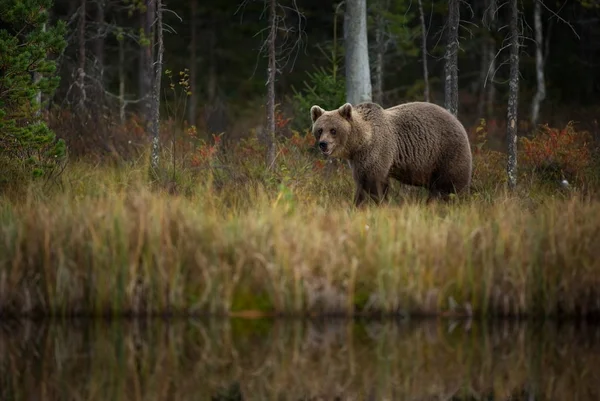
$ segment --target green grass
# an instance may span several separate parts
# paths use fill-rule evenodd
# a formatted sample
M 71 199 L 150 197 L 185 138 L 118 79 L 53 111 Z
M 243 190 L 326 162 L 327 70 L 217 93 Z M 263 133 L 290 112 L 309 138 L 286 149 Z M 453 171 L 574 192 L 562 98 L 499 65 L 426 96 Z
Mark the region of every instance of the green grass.
M 345 164 L 320 169 L 314 166 L 316 157 L 295 152 L 281 156 L 277 170 L 266 174 L 258 159 L 224 159 L 222 168 L 178 167 L 172 183 L 157 186 L 146 183 L 147 165 L 139 162 L 114 167 L 94 166 L 81 162 L 71 164 L 53 187 L 42 192 L 38 183 L 25 186 L 0 198 L 0 314 L 57 316 L 82 315 L 214 314 L 257 313 L 280 315 L 363 314 L 514 316 L 581 316 L 595 314 L 600 310 L 600 200 L 576 191 L 569 193 L 533 186 L 523 177 L 518 193 L 506 194 L 500 183 L 475 176 L 473 194 L 450 203 L 425 205 L 423 192 L 394 186 L 391 205 L 355 210 L 351 203 L 353 188 L 350 172 Z

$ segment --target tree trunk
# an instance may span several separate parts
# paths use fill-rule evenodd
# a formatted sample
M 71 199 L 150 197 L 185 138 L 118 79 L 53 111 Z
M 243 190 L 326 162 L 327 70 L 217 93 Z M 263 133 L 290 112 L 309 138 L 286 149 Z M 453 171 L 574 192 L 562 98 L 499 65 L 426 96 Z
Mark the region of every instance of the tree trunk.
M 376 19 L 375 36 L 376 45 L 375 48 L 376 53 L 375 56 L 375 65 L 374 94 L 373 92 L 375 102 L 381 105 L 383 102 L 383 83 L 384 61 L 385 46 L 384 29 L 384 20 L 381 15 L 377 15 Z
M 105 7 L 104 0 L 96 0 L 96 13 L 97 33 L 97 37 L 95 41 L 95 54 L 98 72 L 99 72 L 100 82 L 103 83 L 104 69 L 104 33 L 103 33 L 105 25 Z
M 152 143 L 151 167 L 155 175 L 158 171 L 159 165 L 160 137 L 160 97 L 162 70 L 163 55 L 164 51 L 162 23 L 162 0 L 156 0 L 156 3 L 152 2 L 150 3 L 156 7 L 157 24 L 155 29 L 158 47 L 157 52 L 157 57 L 155 67 L 151 106 L 152 126 L 151 131 Z M 151 62 L 149 66 L 153 66 Z
M 346 47 L 346 53 L 345 57 L 346 63 L 346 101 L 354 105 L 363 102 L 371 101 L 372 93 L 369 60 L 367 31 L 366 0 L 346 0 L 344 39 Z
M 450 111 L 453 115 L 457 116 L 458 112 L 458 74 L 457 69 L 458 33 L 460 14 L 460 0 L 449 0 L 449 7 L 448 26 L 447 41 L 445 57 L 445 108 Z
M 426 102 L 430 102 L 430 93 L 428 73 L 427 50 L 427 32 L 425 22 L 423 9 L 422 4 L 422 0 L 418 0 L 418 4 L 420 19 L 422 34 L 422 44 L 421 48 L 422 54 L 423 74 L 424 82 L 424 99 Z
M 510 67 L 509 94 L 507 114 L 507 118 L 508 122 L 507 126 L 508 156 L 507 170 L 509 189 L 515 189 L 517 182 L 517 123 L 519 80 L 519 50 L 518 13 L 517 0 L 510 0 L 511 13 L 510 26 Z
M 535 55 L 536 59 L 536 67 L 537 89 L 532 102 L 531 119 L 532 126 L 536 126 L 538 121 L 540 106 L 541 102 L 545 99 L 546 95 L 544 73 L 544 59 L 542 50 L 543 42 L 543 34 L 541 18 L 541 9 L 540 0 L 535 0 L 534 15 L 534 23 L 536 46 L 536 51 Z
M 276 38 L 277 30 L 275 14 L 276 10 L 276 0 L 270 0 L 270 10 L 269 15 L 270 33 L 268 39 L 268 77 L 267 84 L 268 88 L 267 99 L 267 114 L 266 118 L 267 122 L 265 137 L 266 141 L 267 151 L 266 157 L 267 169 L 271 169 L 273 167 L 275 159 L 275 145 L 274 141 L 275 131 L 275 89 L 276 67 L 275 38 Z
M 39 118 L 41 116 L 42 106 L 42 92 L 40 88 L 36 93 L 35 100 L 36 98 L 35 111 L 35 116 Z M 33 75 L 33 79 L 35 84 L 39 83 L 41 79 L 41 74 L 37 71 L 35 71 Z M 42 32 L 46 32 L 46 25 L 45 22 L 42 26 Z
M 119 81 L 119 105 L 120 107 L 119 112 L 121 125 L 125 123 L 125 107 L 126 109 L 125 95 L 125 43 L 124 45 L 125 36 L 118 41 L 119 43 L 118 49 L 119 51 L 119 63 L 118 67 Z
M 491 59 L 489 52 L 488 38 L 485 37 L 482 42 L 480 66 L 480 73 L 479 92 L 477 108 L 477 117 L 482 119 L 484 110 L 486 103 L 486 79 L 488 76 L 488 71 Z
M 141 24 L 143 28 L 144 40 L 141 45 L 140 52 L 140 65 L 139 80 L 140 90 L 139 97 L 144 100 L 140 101 L 141 114 L 146 126 L 152 121 L 151 98 L 152 83 L 154 79 L 153 74 L 153 63 L 154 57 L 153 50 L 153 43 L 152 24 L 155 17 L 155 5 L 156 0 L 145 0 L 146 12 L 141 15 Z
M 481 49 L 480 64 L 479 85 L 478 90 L 477 117 L 478 119 L 483 117 L 486 99 L 486 82 L 487 74 L 489 66 L 490 58 L 488 51 L 489 47 L 488 44 L 489 38 L 486 36 L 482 36 Z M 482 15 L 482 19 L 485 19 L 489 5 L 490 7 L 489 0 L 484 0 L 482 5 L 483 9 Z
M 198 98 L 196 85 L 197 83 L 197 56 L 196 52 L 197 48 L 197 0 L 191 0 L 190 5 L 190 10 L 191 14 L 190 19 L 191 39 L 190 47 L 190 87 L 191 93 L 189 98 L 188 113 L 188 121 L 190 125 L 196 125 L 197 99 Z
M 79 23 L 78 32 L 78 42 L 79 46 L 78 57 L 79 66 L 78 69 L 77 86 L 78 86 L 80 95 L 79 100 L 79 107 L 83 107 L 86 101 L 85 78 L 86 51 L 85 42 L 86 18 L 86 0 L 81 0 L 80 7 Z
M 488 90 L 486 102 L 486 111 L 488 119 L 493 114 L 495 103 L 496 89 L 494 81 L 494 76 L 496 68 L 496 59 L 495 55 L 496 49 L 495 37 L 490 37 L 487 46 L 487 53 L 490 60 L 488 68 L 489 73 L 487 82 Z M 497 0 L 491 0 L 489 8 L 490 24 L 490 30 L 494 33 L 496 26 Z

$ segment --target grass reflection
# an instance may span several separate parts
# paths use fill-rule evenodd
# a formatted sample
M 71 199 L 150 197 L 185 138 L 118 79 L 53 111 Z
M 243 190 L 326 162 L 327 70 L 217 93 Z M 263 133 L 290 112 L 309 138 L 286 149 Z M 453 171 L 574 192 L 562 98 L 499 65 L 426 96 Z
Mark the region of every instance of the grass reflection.
M 54 324 L 14 322 L 0 326 L 0 400 L 239 400 L 520 400 L 597 400 L 600 395 L 600 385 L 593 372 L 600 363 L 600 328 L 586 325 L 522 324 L 506 321 L 483 325 L 461 321 L 390 322 L 271 320 L 232 320 L 131 321 L 83 320 L 67 324 Z

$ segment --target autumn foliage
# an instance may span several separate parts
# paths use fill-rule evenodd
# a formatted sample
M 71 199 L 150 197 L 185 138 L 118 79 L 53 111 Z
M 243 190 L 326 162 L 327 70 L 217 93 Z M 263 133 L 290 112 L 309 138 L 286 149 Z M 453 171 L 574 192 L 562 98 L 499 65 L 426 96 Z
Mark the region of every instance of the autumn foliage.
M 541 178 L 559 180 L 565 179 L 580 183 L 584 182 L 586 173 L 592 163 L 591 146 L 591 135 L 586 131 L 576 131 L 573 122 L 569 122 L 563 129 L 553 128 L 543 124 L 533 138 L 522 138 L 521 143 L 522 152 L 521 161 L 523 167 L 538 174 Z

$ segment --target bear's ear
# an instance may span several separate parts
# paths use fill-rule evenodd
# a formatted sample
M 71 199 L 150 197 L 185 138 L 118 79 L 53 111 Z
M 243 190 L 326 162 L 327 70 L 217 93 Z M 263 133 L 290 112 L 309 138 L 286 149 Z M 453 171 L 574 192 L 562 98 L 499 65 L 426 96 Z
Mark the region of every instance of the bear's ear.
M 351 120 L 352 116 L 352 105 L 349 103 L 345 103 L 345 104 L 341 106 L 338 110 L 338 111 L 340 115 L 348 120 Z
M 326 111 L 317 105 L 313 105 L 310 110 L 312 122 L 314 123 L 322 114 Z

